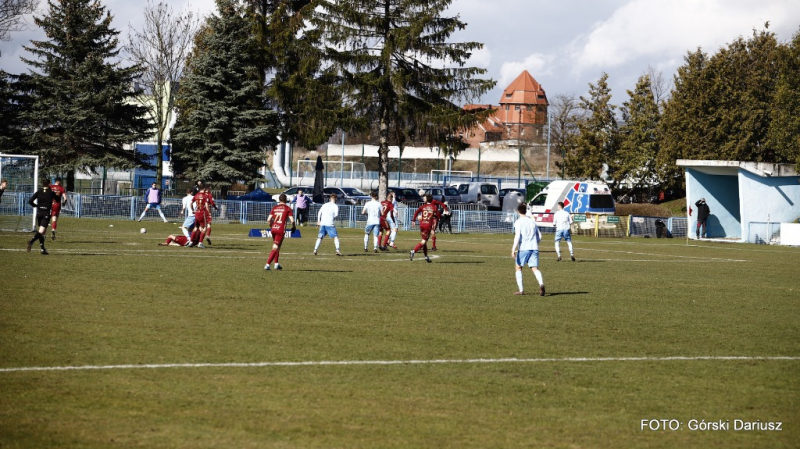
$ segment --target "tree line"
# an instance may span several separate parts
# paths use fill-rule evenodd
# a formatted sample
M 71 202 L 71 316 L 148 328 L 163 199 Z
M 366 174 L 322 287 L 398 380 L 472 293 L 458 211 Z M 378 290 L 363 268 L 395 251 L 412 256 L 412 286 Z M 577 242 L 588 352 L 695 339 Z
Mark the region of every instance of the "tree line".
M 452 0 L 216 0 L 216 13 L 204 18 L 150 0 L 144 8 L 144 26 L 130 30 L 124 43 L 111 25 L 111 13 L 97 0 L 48 0 L 48 10 L 34 22 L 46 32 L 47 40 L 30 42 L 29 75 L 0 74 L 0 151 L 40 155 L 43 173 L 63 175 L 72 189 L 76 172 L 91 172 L 100 167 L 155 167 L 160 184 L 162 157 L 156 157 L 155 166 L 130 147 L 135 141 L 155 141 L 162 156 L 164 144 L 171 144 L 173 170 L 188 179 L 203 179 L 222 189 L 237 181 L 252 185 L 262 179 L 258 171 L 279 140 L 307 148 L 322 146 L 337 131 L 374 136 L 379 143 L 380 191 L 385 191 L 388 178 L 388 148 L 421 141 L 455 155 L 467 146 L 460 136 L 493 111 L 466 111 L 458 105 L 474 101 L 496 85 L 481 69 L 465 65 L 472 53 L 483 45 L 476 42 L 451 42 L 452 35 L 467 26 L 458 18 L 445 15 Z M 599 178 L 604 172 L 615 187 L 638 191 L 656 185 L 675 188 L 683 182 L 675 159 L 713 159 L 800 163 L 800 34 L 783 44 L 766 28 L 731 43 L 710 55 L 699 49 L 687 54 L 669 89 L 659 73 L 652 69 L 640 78 L 620 107 L 613 104 L 606 73 L 590 85 L 587 96 L 556 95 L 551 105 L 553 146 L 565 156 L 561 169 L 568 177 Z M 19 27 L 20 21 L 13 19 L 0 20 L 0 38 Z M 33 0 L 6 0 L 21 5 L 15 11 L 30 11 Z
M 800 32 L 790 42 L 780 43 L 766 25 L 764 30 L 754 31 L 749 38 L 740 37 L 711 55 L 699 49 L 688 53 L 674 77 L 672 89 L 668 89 L 661 75 L 652 69 L 640 77 L 634 89 L 627 91 L 628 99 L 619 107 L 613 104 L 607 76 L 604 72 L 598 81 L 589 85 L 588 95 L 579 97 L 564 95 L 556 96 L 553 102 L 553 144 L 565 157 L 561 167 L 567 176 L 596 179 L 605 174 L 615 189 L 628 192 L 640 192 L 658 185 L 661 189 L 680 188 L 683 182 L 682 170 L 675 164 L 678 159 L 728 160 L 800 164 Z

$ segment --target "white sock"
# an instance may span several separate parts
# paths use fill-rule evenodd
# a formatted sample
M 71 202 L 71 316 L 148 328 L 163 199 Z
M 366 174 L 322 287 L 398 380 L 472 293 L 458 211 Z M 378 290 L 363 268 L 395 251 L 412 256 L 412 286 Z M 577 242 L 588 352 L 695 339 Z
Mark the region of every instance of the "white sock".
M 335 246 L 337 253 L 340 249 L 340 242 L 338 238 L 339 237 L 335 238 L 334 239 Z
M 139 220 L 142 220 L 145 215 L 147 211 L 146 209 L 145 211 L 142 211 L 144 212 L 140 215 Z
M 557 256 L 557 257 L 561 257 L 560 248 L 560 246 L 558 242 L 556 242 L 555 245 L 555 249 Z
M 571 257 L 573 254 L 573 246 L 571 241 L 567 241 L 567 243 Z
M 180 228 L 182 232 L 187 239 L 191 239 L 190 235 L 187 228 L 183 227 Z
M 378 248 L 378 244 L 379 236 L 374 236 L 373 241 L 374 245 L 374 249 L 376 249 Z
M 524 291 L 523 290 L 523 275 L 521 270 L 519 270 L 515 272 L 516 281 L 520 292 Z
M 533 271 L 533 272 L 540 286 L 541 286 L 545 283 L 543 283 L 543 278 L 541 272 L 538 270 Z
M 392 229 L 390 235 L 390 243 L 393 247 L 394 244 L 397 232 L 397 230 L 396 229 Z
M 316 241 L 314 249 L 315 253 L 317 251 L 321 243 L 322 239 L 320 238 L 319 237 Z
M 364 249 L 367 249 L 368 245 L 369 238 L 369 234 L 365 234 L 364 237 Z
M 162 211 L 160 210 L 158 210 L 158 212 L 160 216 L 163 219 L 161 220 L 167 221 Z

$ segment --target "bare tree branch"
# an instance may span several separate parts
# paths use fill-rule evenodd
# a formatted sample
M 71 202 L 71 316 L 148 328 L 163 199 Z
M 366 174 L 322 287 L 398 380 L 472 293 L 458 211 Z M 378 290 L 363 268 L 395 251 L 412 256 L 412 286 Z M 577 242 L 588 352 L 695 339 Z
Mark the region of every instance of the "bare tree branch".
M 23 17 L 24 15 L 33 13 L 36 9 L 38 5 L 38 0 L 0 0 L 0 40 L 5 41 L 10 40 L 10 32 L 25 30 L 27 25 Z
M 156 125 L 158 148 L 161 149 L 165 133 L 173 119 L 172 113 L 178 83 L 183 76 L 186 59 L 190 52 L 194 37 L 199 27 L 199 17 L 192 12 L 176 12 L 166 3 L 149 0 L 144 10 L 144 23 L 142 31 L 129 28 L 129 41 L 126 50 L 130 61 L 142 68 L 141 74 L 138 80 L 140 101 L 148 108 L 152 121 Z M 161 183 L 163 157 L 159 157 L 157 163 L 157 183 Z

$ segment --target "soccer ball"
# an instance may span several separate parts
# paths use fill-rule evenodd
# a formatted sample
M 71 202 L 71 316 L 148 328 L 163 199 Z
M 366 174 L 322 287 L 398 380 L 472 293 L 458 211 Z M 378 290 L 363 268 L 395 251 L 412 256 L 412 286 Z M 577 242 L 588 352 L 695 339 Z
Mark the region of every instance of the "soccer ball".
M 140 231 L 141 234 L 145 234 L 147 232 L 145 228 L 141 228 Z
M 111 228 L 112 228 L 115 226 L 112 224 L 108 226 Z

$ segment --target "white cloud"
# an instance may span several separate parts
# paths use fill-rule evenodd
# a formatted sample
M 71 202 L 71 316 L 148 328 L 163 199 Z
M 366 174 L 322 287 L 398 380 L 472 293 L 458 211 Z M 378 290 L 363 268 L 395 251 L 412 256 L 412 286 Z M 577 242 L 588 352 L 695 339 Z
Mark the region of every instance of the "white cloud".
M 473 51 L 471 57 L 467 60 L 466 66 L 470 67 L 489 68 L 492 58 L 492 54 L 488 47 L 484 45 L 481 49 L 475 50 Z
M 525 70 L 531 73 L 535 78 L 538 76 L 547 76 L 552 74 L 555 58 L 553 55 L 548 55 L 540 53 L 535 53 L 528 56 L 521 61 L 513 61 L 503 63 L 500 69 L 500 78 L 498 81 L 498 86 L 504 88 L 510 84 L 515 79 Z M 537 81 L 541 82 L 538 78 Z
M 596 24 L 588 34 L 577 37 L 571 44 L 570 56 L 574 63 L 574 71 L 599 68 L 604 69 L 620 66 L 637 59 L 651 60 L 655 62 L 678 57 L 699 47 L 710 53 L 741 35 L 747 36 L 752 29 L 762 29 L 765 22 L 770 21 L 770 30 L 783 34 L 791 35 L 797 27 L 797 19 L 800 15 L 800 2 L 785 0 L 708 0 L 704 1 L 690 0 L 633 0 L 612 12 L 609 18 Z

